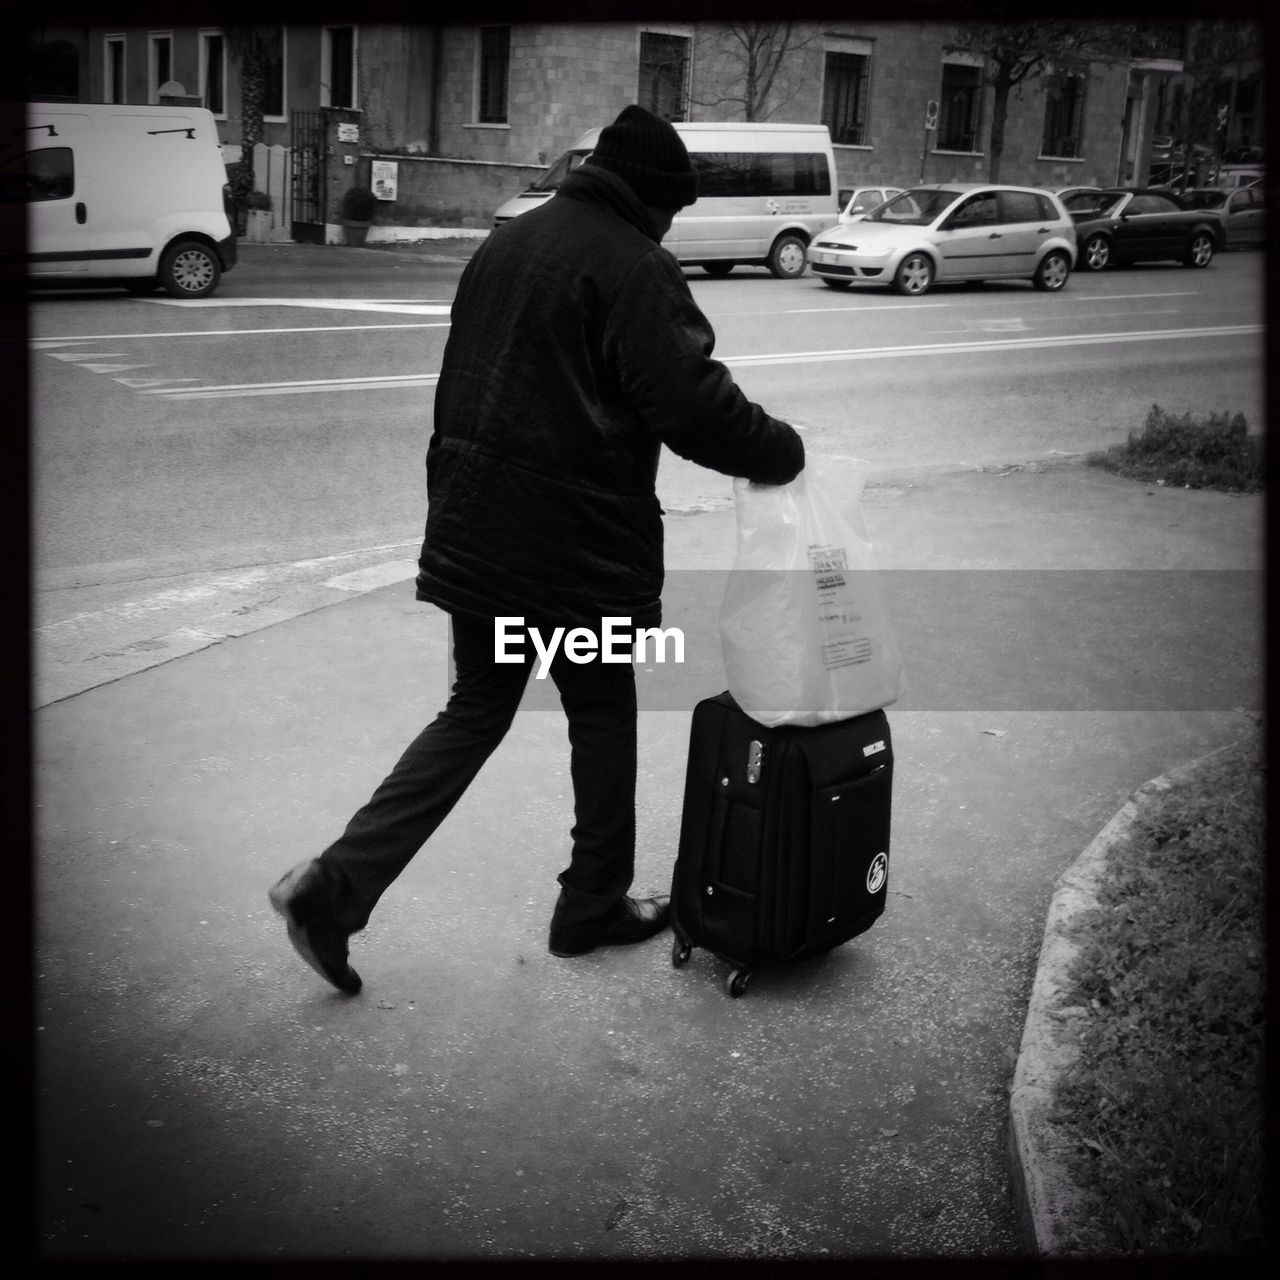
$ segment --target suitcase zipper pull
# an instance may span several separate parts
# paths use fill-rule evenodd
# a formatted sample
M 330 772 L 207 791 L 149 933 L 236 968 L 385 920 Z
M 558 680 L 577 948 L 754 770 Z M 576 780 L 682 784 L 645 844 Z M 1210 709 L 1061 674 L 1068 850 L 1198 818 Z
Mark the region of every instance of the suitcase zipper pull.
M 746 775 L 748 783 L 753 785 L 760 783 L 762 767 L 763 744 L 758 740 L 752 740 L 749 745 Z

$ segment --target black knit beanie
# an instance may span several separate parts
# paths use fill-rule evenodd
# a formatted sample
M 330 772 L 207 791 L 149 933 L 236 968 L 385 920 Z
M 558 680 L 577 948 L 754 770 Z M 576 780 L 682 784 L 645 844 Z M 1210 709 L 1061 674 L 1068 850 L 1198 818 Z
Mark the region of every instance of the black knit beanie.
M 603 129 L 595 148 L 585 163 L 598 165 L 622 177 L 646 206 L 676 210 L 694 203 L 697 197 L 697 177 L 682 139 L 671 124 L 634 103 L 626 107 L 612 124 Z

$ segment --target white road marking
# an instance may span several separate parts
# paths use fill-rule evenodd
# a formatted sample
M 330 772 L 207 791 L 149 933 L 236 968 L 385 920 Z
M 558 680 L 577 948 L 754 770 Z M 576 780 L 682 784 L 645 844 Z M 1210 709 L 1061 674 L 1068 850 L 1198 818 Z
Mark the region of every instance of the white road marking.
M 122 385 L 134 390 L 147 390 L 177 383 L 188 383 L 200 381 L 195 376 L 185 378 L 119 378 L 113 379 Z
M 1072 293 L 1059 293 L 1061 300 L 1068 302 L 1105 302 L 1177 297 L 1190 297 L 1199 296 L 1199 290 L 1177 291 L 1143 293 L 1127 295 L 1080 295 Z
M 1029 326 L 1026 321 L 1018 317 L 993 317 L 989 318 L 976 318 L 971 323 L 972 328 L 994 332 L 1024 332 L 1029 330 Z
M 411 374 L 378 377 L 308 380 L 271 383 L 233 384 L 169 391 L 161 389 L 145 391 L 141 394 L 161 396 L 166 399 L 183 400 L 314 393 L 433 386 L 438 380 L 439 374 Z
M 804 352 L 723 358 L 725 364 L 737 367 L 916 356 L 947 355 L 1002 350 L 1018 350 L 1149 341 L 1239 336 L 1264 332 L 1261 324 L 1192 329 L 1135 331 L 1104 334 L 1042 337 L 957 343 L 941 343 L 831 351 Z
M 59 339 L 43 338 L 30 339 L 32 347 L 41 350 L 74 342 L 95 341 L 120 341 L 134 339 L 152 339 L 256 336 L 281 334 L 323 332 L 355 332 L 373 330 L 411 330 L 450 327 L 448 321 L 437 322 L 333 325 L 317 326 L 275 327 L 243 329 L 164 331 L 82 335 Z
M 219 576 L 193 586 L 167 590 L 135 601 L 125 601 L 106 609 L 78 613 L 54 622 L 35 627 L 34 630 L 42 634 L 53 634 L 75 627 L 89 619 L 109 616 L 130 619 L 215 597 L 224 592 L 244 590 L 259 584 L 274 574 L 274 566 L 256 567 L 237 574 Z
M 327 556 L 280 564 L 255 566 L 234 572 L 214 575 L 193 585 L 165 590 L 134 600 L 125 600 L 106 608 L 73 614 L 59 620 L 35 626 L 34 631 L 46 636 L 77 630 L 86 621 L 101 619 L 135 619 L 174 608 L 283 581 L 297 573 L 323 569 L 357 557 L 386 552 L 402 553 L 407 548 L 417 548 L 418 542 L 369 546 Z M 334 578 L 322 584 L 348 590 L 357 589 L 344 584 L 344 579 L 354 579 L 365 573 L 404 574 L 406 565 L 412 565 L 411 577 L 416 571 L 416 561 L 395 560 Z M 402 580 L 400 576 L 387 576 L 387 582 Z
M 885 302 L 860 306 L 851 306 L 834 303 L 821 307 L 777 309 L 779 310 L 703 312 L 711 320 L 756 316 L 773 316 L 785 314 L 830 314 L 835 315 L 890 310 L 944 308 L 953 305 L 947 301 L 925 302 Z
M 363 593 L 415 578 L 418 570 L 417 560 L 387 562 L 347 573 L 325 581 L 323 586 L 355 593 Z
M 432 301 L 411 301 L 369 300 L 342 298 L 225 298 L 203 299 L 157 299 L 144 299 L 154 305 L 169 306 L 188 309 L 267 307 L 273 306 L 328 310 L 447 316 L 451 310 L 451 303 Z
M 877 312 L 892 310 L 918 310 L 930 308 L 971 308 L 976 300 L 983 299 L 983 295 L 966 294 L 949 299 L 928 302 L 914 301 L 889 302 L 873 298 L 859 305 L 849 305 L 834 300 L 826 306 L 762 311 L 704 311 L 710 319 L 783 314 L 839 314 Z M 1075 302 L 1107 302 L 1159 298 L 1199 296 L 1199 290 L 1132 294 L 1128 295 L 1098 295 L 1058 294 L 1061 300 Z M 1008 295 L 986 294 L 984 300 L 1008 303 Z
M 1261 324 L 1174 330 L 1146 330 L 1104 334 L 1001 339 L 835 350 L 720 357 L 730 367 L 748 367 L 889 358 L 918 357 L 1164 340 L 1186 340 L 1259 334 L 1265 330 Z M 439 375 L 435 373 L 360 378 L 318 379 L 265 383 L 231 384 L 174 390 L 159 388 L 142 393 L 177 400 L 301 394 L 321 392 L 421 388 L 436 385 Z
M 434 322 L 305 326 L 85 334 L 60 337 L 37 337 L 30 340 L 33 348 L 40 350 L 87 341 L 101 342 L 126 340 L 255 336 L 278 334 L 420 329 L 449 327 L 449 320 Z M 722 319 L 755 315 L 876 313 L 889 310 L 915 310 L 971 306 L 974 298 L 970 294 L 964 299 L 931 302 L 909 301 L 899 303 L 879 301 L 853 306 L 834 303 L 829 306 L 766 311 L 705 312 L 711 319 Z M 190 308 L 221 306 L 329 306 L 334 300 L 263 299 L 188 300 L 140 299 L 147 302 Z M 1197 291 L 1179 291 L 1110 296 L 1067 294 L 1058 295 L 1060 300 L 1070 302 L 1113 302 L 1157 298 L 1198 296 Z M 344 305 L 343 309 L 402 311 L 407 308 L 436 307 L 430 314 L 449 315 L 450 304 L 399 302 L 378 304 L 359 300 L 353 305 Z M 354 300 L 335 300 L 344 304 L 352 304 Z
M 378 544 L 349 551 L 292 562 L 288 567 L 294 569 L 308 569 L 336 563 L 354 556 L 393 551 L 401 551 L 407 548 L 418 548 L 421 540 L 417 540 L 390 544 Z
M 78 350 L 70 352 L 48 352 L 52 358 L 67 362 L 82 362 L 88 360 L 97 360 L 123 358 L 125 353 L 114 353 L 86 352 L 82 350 Z
M 63 352 L 51 350 L 44 352 L 55 359 L 70 363 L 74 363 L 79 367 L 97 373 L 117 373 L 150 367 L 149 363 L 108 363 L 112 361 L 128 359 L 123 353 L 86 352 L 82 350 Z

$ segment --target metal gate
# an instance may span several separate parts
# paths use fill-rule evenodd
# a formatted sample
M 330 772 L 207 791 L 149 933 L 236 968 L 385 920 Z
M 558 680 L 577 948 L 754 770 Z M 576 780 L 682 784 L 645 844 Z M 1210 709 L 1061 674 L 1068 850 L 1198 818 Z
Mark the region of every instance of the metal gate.
M 323 116 L 319 110 L 293 110 L 290 114 L 291 156 L 291 236 L 296 242 L 324 243 L 324 213 L 322 195 L 323 190 L 325 145 Z

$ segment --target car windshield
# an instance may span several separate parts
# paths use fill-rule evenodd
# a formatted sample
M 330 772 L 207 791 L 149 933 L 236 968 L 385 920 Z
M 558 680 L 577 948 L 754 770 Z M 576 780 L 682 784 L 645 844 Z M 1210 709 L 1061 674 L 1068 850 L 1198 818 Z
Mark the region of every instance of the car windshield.
M 591 153 L 587 150 L 565 152 L 542 177 L 530 185 L 527 190 L 533 192 L 556 191 L 566 176 L 580 165 L 585 158 Z
M 1068 212 L 1076 216 L 1101 217 L 1110 215 L 1125 197 L 1124 192 L 1082 192 L 1068 198 L 1065 203 Z
M 944 189 L 913 189 L 901 193 L 883 204 L 867 215 L 864 221 L 906 225 L 924 226 L 931 223 L 963 193 L 959 191 Z

